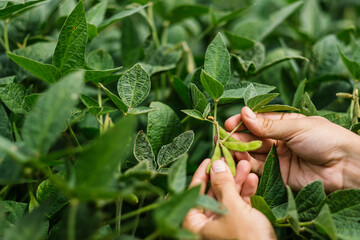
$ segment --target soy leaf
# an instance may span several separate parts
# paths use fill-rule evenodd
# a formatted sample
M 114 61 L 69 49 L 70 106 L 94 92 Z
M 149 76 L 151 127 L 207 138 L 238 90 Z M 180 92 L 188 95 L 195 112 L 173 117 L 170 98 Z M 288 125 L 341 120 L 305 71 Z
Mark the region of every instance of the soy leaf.
M 51 84 L 54 83 L 60 79 L 61 75 L 61 73 L 59 69 L 52 65 L 46 64 L 24 57 L 13 54 L 9 52 L 6 54 L 17 64 L 31 73 L 36 77 L 46 82 Z
M 360 77 L 360 63 L 355 61 L 351 60 L 344 55 L 339 46 L 338 45 L 338 50 L 343 63 L 354 79 L 359 79 Z
M 327 204 L 324 204 L 320 212 L 314 221 L 315 226 L 319 229 L 319 231 L 323 232 L 327 234 L 331 240 L 336 240 L 337 238 L 336 233 L 336 229 L 333 221 L 331 215 L 329 207 Z
M 111 56 L 108 52 L 102 49 L 98 49 L 91 52 L 89 54 L 87 58 L 87 66 L 93 69 L 98 70 L 106 70 L 114 68 L 114 61 Z
M 231 61 L 234 66 L 235 71 L 237 71 L 240 76 L 243 77 L 247 78 L 251 76 L 255 75 L 256 71 L 256 67 L 254 62 L 249 60 L 245 60 L 241 57 L 233 54 L 231 56 Z
M 76 72 L 68 75 L 58 82 L 53 85 L 41 96 L 40 96 L 33 109 L 25 119 L 22 131 L 24 140 L 27 145 L 38 151 L 42 154 L 46 154 L 58 137 L 65 128 L 67 120 L 70 116 L 71 112 L 77 101 L 78 97 L 83 85 L 83 72 Z
M 169 190 L 173 193 L 180 193 L 185 190 L 186 182 L 186 168 L 187 156 L 183 156 L 176 160 L 174 164 L 171 165 L 169 174 L 167 180 L 168 185 L 167 185 Z
M 193 118 L 200 120 L 204 120 L 204 118 L 202 114 L 198 110 L 192 109 L 186 109 L 184 110 L 180 110 L 183 112 L 187 115 Z
M 0 136 L 2 136 L 6 138 L 11 140 L 12 138 L 12 130 L 10 122 L 6 112 L 3 106 L 3 105 L 0 104 Z
M 188 86 L 186 86 L 184 82 L 178 77 L 177 76 L 173 76 L 172 79 L 172 84 L 176 92 L 181 99 L 183 103 L 184 103 L 186 107 L 190 108 L 191 106 L 191 99 L 189 90 Z
M 61 28 L 57 46 L 56 46 L 53 58 L 53 64 L 63 73 L 73 69 L 78 69 L 83 67 L 85 62 L 85 51 L 87 40 L 87 25 L 83 2 L 84 1 L 80 0 L 76 7 L 73 10 L 66 20 L 62 28 Z
M 224 214 L 228 213 L 228 211 L 224 205 L 217 201 L 212 197 L 205 195 L 199 195 L 198 198 L 197 205 L 218 214 Z
M 296 196 L 295 201 L 297 208 L 299 219 L 301 221 L 310 221 L 316 217 L 319 212 L 322 205 L 321 203 L 325 200 L 326 197 L 323 186 L 321 181 L 314 181 L 306 186 L 300 190 Z
M 146 5 L 141 6 L 131 9 L 127 9 L 119 12 L 108 19 L 104 20 L 98 27 L 98 32 L 100 32 L 102 31 L 112 24 L 124 18 L 132 15 L 140 11 L 146 7 L 147 7 L 147 3 Z
M 133 152 L 136 159 L 140 162 L 146 161 L 150 164 L 150 169 L 154 170 L 157 168 L 157 164 L 155 158 L 151 145 L 147 137 L 143 131 L 140 131 L 137 135 L 135 139 L 134 147 Z
M 0 153 L 4 153 L 6 154 L 14 160 L 18 161 L 16 162 L 21 162 L 23 163 L 27 161 L 28 161 L 28 157 L 23 153 L 20 151 L 18 145 L 12 142 L 6 138 L 0 136 Z
M 137 115 L 149 113 L 154 111 L 158 111 L 158 109 L 156 108 L 141 106 L 137 106 L 139 107 L 131 108 L 129 109 L 127 113 L 127 114 L 132 115 Z
M 230 55 L 228 51 L 224 41 L 220 33 L 218 33 L 214 40 L 211 43 L 206 50 L 204 68 L 205 72 L 218 81 L 222 84 L 225 85 L 230 79 L 231 74 L 230 69 Z
M 193 131 L 187 131 L 174 138 L 172 142 L 166 145 L 162 146 L 158 154 L 157 161 L 159 168 L 160 168 L 164 167 L 168 165 L 172 162 L 184 155 L 190 148 L 192 144 L 194 139 L 194 135 Z
M 247 99 L 247 103 L 245 104 L 255 112 L 257 112 L 257 110 L 261 108 L 268 103 L 274 99 L 280 94 L 276 93 L 268 93 L 270 94 L 259 95 L 249 99 L 248 101 Z
M 196 85 L 191 83 L 190 85 L 191 95 L 192 102 L 195 109 L 201 112 L 203 112 L 205 109 L 207 105 L 206 97 L 204 95 L 197 87 Z
M 267 63 L 259 69 L 256 71 L 256 75 L 257 75 L 276 65 L 281 63 L 285 61 L 293 60 L 297 60 L 310 61 L 306 58 L 301 56 L 287 56 L 289 57 L 285 57 L 278 59 L 277 59 L 271 62 Z
M 128 110 L 128 106 L 126 105 L 125 104 L 120 98 L 111 92 L 101 84 L 99 84 L 100 86 L 104 91 L 110 99 L 118 108 L 119 109 L 124 113 L 126 113 Z
M 155 156 L 162 146 L 171 142 L 173 138 L 179 135 L 182 131 L 181 123 L 178 117 L 172 109 L 168 106 L 162 103 L 158 102 L 152 102 L 149 107 L 160 109 L 157 111 L 149 112 L 148 116 L 147 135 L 153 149 Z
M 3 8 L 5 9 L 0 9 L 0 19 L 4 20 L 2 19 L 10 18 L 11 15 L 16 13 L 20 11 L 22 11 L 28 8 L 29 8 L 34 5 L 41 2 L 42 2 L 47 0 L 37 0 L 35 1 L 27 1 L 26 3 L 11 5 L 7 7 Z
M 263 170 L 263 173 L 260 179 L 259 187 L 258 187 L 256 195 L 262 196 L 270 207 L 271 208 L 275 207 L 283 203 L 285 196 L 286 192 L 283 181 L 281 175 L 280 166 L 275 144 L 270 151 L 266 159 Z
M 256 112 L 260 113 L 265 112 L 274 112 L 281 111 L 279 112 L 285 111 L 289 111 L 300 112 L 300 110 L 294 107 L 286 105 L 265 105 L 267 106 L 263 106 L 256 110 Z
M 299 235 L 300 229 L 299 221 L 298 216 L 295 199 L 294 199 L 292 191 L 290 187 L 288 185 L 287 188 L 288 200 L 287 213 L 287 217 L 286 217 L 290 223 L 291 227 L 297 235 Z
M 200 78 L 201 80 L 202 85 L 204 88 L 214 100 L 216 100 L 220 98 L 224 91 L 224 88 L 222 84 L 218 81 L 212 77 L 203 70 L 202 70 Z
M 117 87 L 119 95 L 122 100 L 129 108 L 138 106 L 142 102 L 143 102 L 148 95 L 150 91 L 151 85 L 150 77 L 140 64 L 136 64 L 136 65 L 124 73 L 119 80 Z
M 248 101 L 252 98 L 256 96 L 256 90 L 253 84 L 249 84 L 246 88 L 243 94 L 243 98 L 246 105 L 248 104 Z
M 211 105 L 209 102 L 205 109 L 203 113 L 204 114 L 202 114 L 205 119 L 207 118 L 211 110 Z
M 265 201 L 263 197 L 259 196 L 251 196 L 250 201 L 251 199 L 251 206 L 256 209 L 263 213 L 269 220 L 272 224 L 276 219 L 276 218 L 272 211 Z
M 106 189 L 110 188 L 114 180 L 114 175 L 117 171 L 118 167 L 125 159 L 127 157 L 131 141 L 131 137 L 136 126 L 136 122 L 134 118 L 126 117 L 117 122 L 114 127 L 109 129 L 101 136 L 99 140 L 85 147 L 84 151 L 75 164 L 76 181 L 76 185 L 80 187 L 86 187 L 94 190 L 99 189 Z M 119 146 L 122 146 L 122 150 L 119 152 Z M 100 157 L 102 161 L 98 161 Z M 93 174 L 89 174 L 90 171 Z
M 88 109 L 91 114 L 96 117 L 97 116 L 106 114 L 112 112 L 116 111 L 116 109 L 111 107 L 108 107 L 104 106 L 100 107 L 97 101 L 91 97 L 81 94 L 80 97 L 80 99 L 82 102 Z
M 176 235 L 179 231 L 181 223 L 187 213 L 192 207 L 196 206 L 197 201 L 199 194 L 200 187 L 199 186 L 190 189 L 183 193 L 179 195 L 172 196 L 168 201 L 161 205 L 162 206 L 154 211 L 153 217 L 158 230 L 163 234 L 167 236 L 172 237 Z
M 115 72 L 119 71 L 122 67 L 117 68 L 102 70 L 86 70 L 84 71 L 85 75 L 84 81 L 90 81 L 94 83 L 98 83 L 103 81 L 104 78 L 110 75 Z
M 87 22 L 96 26 L 98 26 L 102 23 L 105 16 L 107 5 L 107 0 L 102 0 L 102 1 L 95 5 L 88 11 L 86 15 L 87 17 Z
M 296 90 L 293 101 L 292 106 L 294 107 L 298 107 L 298 104 L 299 106 L 301 100 L 304 93 L 305 87 L 307 81 L 305 78 L 304 80 L 300 82 Z
M 25 88 L 22 84 L 16 83 L 11 83 L 4 85 L 0 85 L 0 98 L 3 103 L 14 113 L 19 114 L 25 114 L 29 111 L 29 107 L 27 105 L 25 101 Z
M 301 113 L 307 116 L 310 116 L 319 115 L 319 114 L 315 106 L 311 100 L 311 99 L 307 92 L 305 92 L 302 97 L 301 101 L 300 106 Z
M 205 14 L 209 12 L 209 8 L 205 6 L 199 5 L 193 5 L 188 4 L 184 5 L 181 5 L 172 9 L 167 18 L 173 23 L 178 22 L 179 22 L 185 19 L 194 17 L 198 17 Z
M 230 46 L 231 44 L 232 48 L 242 50 L 248 49 L 253 47 L 255 43 L 254 41 L 248 38 L 242 37 L 233 33 L 226 31 L 225 30 L 225 34 L 230 43 Z

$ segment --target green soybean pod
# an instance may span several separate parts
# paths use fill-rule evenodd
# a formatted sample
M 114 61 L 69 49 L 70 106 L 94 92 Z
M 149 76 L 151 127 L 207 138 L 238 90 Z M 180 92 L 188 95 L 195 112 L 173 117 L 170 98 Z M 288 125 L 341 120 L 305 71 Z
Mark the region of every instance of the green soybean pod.
M 223 128 L 219 126 L 219 130 L 220 138 L 223 139 L 228 135 L 228 132 Z M 238 141 L 236 139 L 231 136 L 226 140 L 228 141 L 232 141 L 230 142 L 234 141 Z
M 221 148 L 225 158 L 226 162 L 228 165 L 231 172 L 234 177 L 236 173 L 236 169 L 234 160 L 231 153 L 227 148 L 226 146 L 222 145 Z
M 261 147 L 262 143 L 262 141 L 257 140 L 249 142 L 244 142 L 236 140 L 237 141 L 227 141 L 223 143 L 227 148 L 232 150 L 237 151 L 243 152 L 248 151 L 255 150 Z
M 221 157 L 221 150 L 219 144 L 217 143 L 212 157 L 211 160 L 211 161 L 207 167 L 206 172 L 208 175 L 210 172 L 211 166 L 213 162 L 220 159 Z

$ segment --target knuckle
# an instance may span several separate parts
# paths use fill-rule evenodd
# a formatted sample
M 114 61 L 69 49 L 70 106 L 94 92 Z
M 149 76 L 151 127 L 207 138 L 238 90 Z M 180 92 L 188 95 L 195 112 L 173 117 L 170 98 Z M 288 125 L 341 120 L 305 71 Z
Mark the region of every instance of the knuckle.
M 271 131 L 274 125 L 274 121 L 270 119 L 264 118 L 262 124 L 262 126 L 265 131 L 265 135 L 266 133 L 266 132 Z

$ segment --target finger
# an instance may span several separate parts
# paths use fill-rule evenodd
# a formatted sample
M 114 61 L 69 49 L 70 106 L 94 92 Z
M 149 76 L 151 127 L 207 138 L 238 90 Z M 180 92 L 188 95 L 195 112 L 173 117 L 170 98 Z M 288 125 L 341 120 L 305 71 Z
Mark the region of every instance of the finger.
M 240 195 L 246 203 L 250 204 L 250 197 L 256 194 L 259 179 L 257 175 L 253 173 L 250 173 L 247 177 L 243 185 L 242 191 L 241 191 Z
M 241 111 L 242 119 L 246 127 L 250 131 L 255 135 L 260 137 L 271 138 L 278 140 L 282 140 L 286 141 L 289 140 L 298 133 L 310 127 L 308 122 L 304 121 L 299 121 L 298 117 L 299 118 L 303 118 L 303 115 L 297 114 L 283 114 L 279 115 L 263 114 L 255 114 L 249 107 L 244 107 Z M 270 117 L 269 116 L 275 117 L 275 119 Z
M 237 114 L 227 119 L 224 124 L 226 130 L 230 132 L 242 121 L 241 116 L 241 114 Z M 245 125 L 244 124 L 240 124 L 242 125 L 235 131 L 242 131 L 246 129 Z
M 199 234 L 201 230 L 208 221 L 209 220 L 199 209 L 193 208 L 194 209 L 190 209 L 190 210 L 185 217 L 182 225 L 183 227 L 184 228 L 196 234 Z
M 257 173 L 255 174 L 261 175 L 267 155 L 268 154 L 260 154 L 244 152 L 235 152 L 235 155 L 236 159 L 241 160 L 245 160 L 249 162 L 251 166 L 251 171 Z
M 236 188 L 235 181 L 226 163 L 220 160 L 217 160 L 213 162 L 210 174 L 211 185 L 217 199 L 226 207 L 230 209 L 237 203 L 236 198 L 240 198 L 237 192 Z
M 244 160 L 240 160 L 237 165 L 236 173 L 235 178 L 235 182 L 237 191 L 240 195 L 240 193 L 242 190 L 243 185 L 247 178 L 251 170 L 251 166 L 249 162 L 249 161 Z
M 262 141 L 262 144 L 260 148 L 253 151 L 250 152 L 261 153 L 268 153 L 274 144 L 278 141 L 266 138 L 260 138 L 250 133 L 235 133 L 231 135 L 236 139 L 243 142 L 250 142 L 255 140 L 259 140 Z
M 209 175 L 206 173 L 206 169 L 211 160 L 207 158 L 200 164 L 198 168 L 194 174 L 191 182 L 189 186 L 189 188 L 199 185 L 201 185 L 200 191 L 201 195 L 205 193 L 207 184 L 209 179 Z

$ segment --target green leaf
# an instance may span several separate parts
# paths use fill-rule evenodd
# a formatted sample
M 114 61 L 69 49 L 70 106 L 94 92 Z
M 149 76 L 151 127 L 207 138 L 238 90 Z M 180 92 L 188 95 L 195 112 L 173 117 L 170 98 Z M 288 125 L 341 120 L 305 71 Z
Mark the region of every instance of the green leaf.
M 10 83 L 5 85 L 0 85 L 0 98 L 3 103 L 14 113 L 19 114 L 25 114 L 29 111 L 29 107 L 27 105 L 25 101 L 25 93 L 26 89 L 25 88 L 22 84 L 14 83 Z
M 119 109 L 124 113 L 126 113 L 128 110 L 128 108 L 122 100 L 117 96 L 111 92 L 100 83 L 99 86 L 100 84 L 100 86 L 104 91 L 110 99 L 118 108 Z
M 175 76 L 173 76 L 172 79 L 172 84 L 176 92 L 181 99 L 184 104 L 187 108 L 190 108 L 192 106 L 190 94 L 189 88 L 185 84 L 179 77 Z
M 26 209 L 28 208 L 28 204 L 20 202 L 19 202 L 7 200 L 0 202 L 2 203 L 2 207 L 5 209 L 5 213 L 8 213 L 7 218 L 8 219 L 6 219 L 9 223 L 14 224 L 20 220 L 22 216 L 26 213 Z
M 253 97 L 246 101 L 248 102 L 245 104 L 255 112 L 257 112 L 257 110 L 261 108 L 265 105 L 267 104 L 274 99 L 280 94 L 277 93 L 270 93 L 268 94 L 260 95 Z
M 327 204 L 323 204 L 325 205 L 322 207 L 320 212 L 314 221 L 315 226 L 316 226 L 319 231 L 327 234 L 331 240 L 335 240 L 337 239 L 336 234 L 336 229 L 333 221 L 331 215 L 329 207 Z
M 243 96 L 243 100 L 244 98 L 245 105 L 247 105 L 249 100 L 254 97 L 258 95 L 256 95 L 256 90 L 253 84 L 249 84 L 244 91 Z
M 192 109 L 188 109 L 184 110 L 180 110 L 189 116 L 196 119 L 200 120 L 204 120 L 204 118 L 202 114 L 198 110 Z
M 5 8 L 0 10 L 0 19 L 4 19 L 11 18 L 11 15 L 24 10 L 36 4 L 47 0 L 37 0 L 35 1 L 27 1 L 26 3 L 20 4 L 11 5 Z
M 75 163 L 76 185 L 82 187 L 87 187 L 94 190 L 101 189 L 105 190 L 110 188 L 115 180 L 114 175 L 118 170 L 119 165 L 124 161 L 127 156 L 130 149 L 131 138 L 136 126 L 136 120 L 131 117 L 126 117 L 117 122 L 114 127 L 109 129 L 96 141 L 94 143 L 87 146 L 82 154 Z M 121 146 L 121 151 L 119 151 L 119 146 Z
M 305 92 L 302 97 L 300 107 L 302 115 L 303 114 L 307 116 L 315 116 L 319 115 L 319 114 L 315 106 L 311 100 L 311 99 L 307 92 Z
M 25 119 L 22 131 L 25 143 L 30 147 L 37 150 L 42 154 L 46 154 L 52 145 L 66 127 L 67 121 L 71 114 L 71 112 L 77 101 L 78 97 L 83 85 L 83 72 L 76 72 L 66 76 L 61 80 L 50 87 L 37 101 L 33 109 Z
M 144 160 L 142 161 L 133 167 L 128 169 L 122 174 L 120 176 L 118 180 L 121 182 L 128 181 L 141 180 L 139 181 L 150 180 L 152 179 L 154 175 L 154 171 L 148 168 L 150 164 L 148 160 Z
M 6 112 L 3 106 L 0 103 L 0 136 L 2 136 L 6 138 L 11 140 L 12 138 L 12 129 L 11 124 L 8 117 Z
M 294 107 L 286 105 L 266 105 L 257 110 L 257 113 L 268 112 L 274 112 L 281 111 L 279 112 L 285 111 L 289 111 L 300 112 L 300 110 Z
M 166 202 L 156 209 L 153 214 L 154 220 L 158 230 L 163 234 L 167 236 L 172 237 L 176 235 L 180 228 L 180 225 L 189 210 L 196 205 L 199 194 L 200 187 L 199 186 L 190 189 L 182 194 L 173 196 Z
M 135 140 L 133 152 L 136 159 L 140 162 L 145 161 L 149 162 L 150 168 L 150 169 L 154 170 L 157 168 L 157 164 L 155 158 L 151 145 L 147 137 L 143 131 L 139 131 L 137 135 Z
M 114 62 L 110 54 L 106 51 L 102 49 L 98 49 L 89 53 L 89 54 L 87 57 L 87 66 L 93 69 L 98 70 L 106 70 L 114 68 Z
M 81 0 L 80 1 L 68 17 L 60 31 L 58 42 L 54 53 L 53 60 L 53 64 L 63 73 L 73 69 L 83 68 L 85 61 L 85 49 L 87 41 L 87 24 L 84 9 L 83 1 Z
M 124 73 L 119 80 L 117 87 L 119 95 L 122 100 L 129 108 L 138 106 L 142 102 L 143 102 L 148 95 L 150 91 L 151 85 L 150 77 L 140 64 L 136 64 L 136 65 Z
M 322 111 L 318 111 L 318 115 L 323 117 L 327 119 L 332 122 L 342 126 L 348 129 L 350 128 L 351 124 L 352 124 L 351 119 L 348 113 L 332 112 L 333 111 L 320 110 Z
M 173 138 L 179 135 L 182 131 L 181 123 L 178 117 L 172 109 L 168 106 L 162 103 L 158 102 L 151 102 L 150 107 L 159 109 L 159 111 L 154 111 L 149 113 L 148 116 L 147 135 L 153 149 L 155 156 L 162 146 L 171 142 Z
M 254 62 L 253 61 L 245 60 L 242 57 L 231 54 L 231 60 L 232 64 L 234 67 L 235 71 L 237 71 L 240 76 L 243 77 L 247 78 L 252 76 L 255 75 L 256 71 L 256 67 Z
M 338 45 L 338 50 L 342 60 L 347 69 L 350 73 L 354 79 L 360 79 L 360 63 L 355 61 L 351 60 L 344 55 L 339 46 Z
M 296 196 L 295 201 L 297 208 L 299 219 L 301 221 L 310 221 L 314 219 L 317 215 L 319 212 L 322 205 L 321 204 L 325 199 L 326 197 L 323 186 L 321 181 L 314 181 L 306 186 L 300 190 Z
M 280 166 L 275 144 L 270 151 L 265 162 L 262 175 L 260 179 L 259 187 L 258 187 L 256 195 L 262 196 L 270 207 L 271 208 L 275 207 L 283 203 L 285 196 L 286 192 L 283 181 L 281 175 Z
M 274 223 L 276 219 L 276 218 L 272 211 L 268 205 L 265 201 L 263 197 L 259 196 L 251 196 L 250 198 L 251 202 L 251 206 L 256 209 L 263 213 L 269 220 L 272 223 Z
M 51 84 L 57 82 L 61 76 L 61 73 L 59 69 L 52 65 L 42 63 L 25 57 L 19 56 L 16 55 L 9 52 L 6 54 L 17 64 L 31 73 L 36 77 L 46 82 Z
M 183 156 L 178 159 L 175 163 L 171 165 L 169 174 L 167 180 L 167 185 L 170 192 L 175 193 L 180 193 L 185 190 L 186 182 L 186 168 L 187 156 Z
M 296 90 L 293 101 L 292 106 L 294 107 L 298 107 L 299 105 L 305 90 L 305 86 L 307 81 L 305 78 L 304 80 L 300 82 Z
M 267 63 L 259 69 L 256 72 L 257 75 L 276 65 L 281 63 L 285 61 L 294 60 L 301 60 L 309 62 L 309 59 L 306 58 L 301 56 L 287 56 L 289 57 L 285 57 L 278 59 L 277 59 L 271 62 Z
M 230 67 L 230 55 L 228 51 L 225 43 L 220 33 L 218 33 L 214 40 L 211 43 L 206 50 L 204 68 L 205 72 L 218 81 L 224 85 L 229 81 L 231 76 Z
M 204 88 L 214 100 L 216 100 L 220 98 L 224 91 L 224 88 L 222 84 L 218 81 L 209 75 L 203 70 L 202 70 L 200 78 L 201 80 L 201 82 Z
M 90 81 L 94 83 L 98 83 L 103 81 L 104 78 L 110 75 L 115 72 L 119 71 L 122 67 L 117 68 L 104 70 L 85 70 L 85 76 L 84 81 Z
M 206 119 L 207 118 L 211 111 L 211 103 L 208 103 L 208 104 L 205 109 L 202 115 L 204 116 L 202 117 Z
M 291 227 L 297 235 L 299 235 L 300 229 L 299 221 L 298 216 L 296 205 L 291 188 L 288 185 L 287 188 L 288 200 L 287 213 L 287 217 L 286 217 L 290 223 Z
M 142 35 L 143 31 L 139 28 L 134 28 L 133 26 L 133 22 L 131 18 L 127 18 L 122 20 L 121 24 L 121 28 L 122 32 L 127 34 L 121 34 L 121 54 L 120 52 L 121 60 L 122 62 L 125 67 L 129 67 L 134 65 L 135 64 L 143 57 L 144 53 L 144 49 Z
M 218 214 L 224 214 L 228 213 L 228 212 L 224 205 L 214 199 L 214 198 L 207 195 L 199 195 L 198 197 L 197 206 L 199 206 L 211 211 Z
M 86 15 L 87 19 L 87 22 L 96 26 L 98 26 L 102 23 L 105 16 L 107 5 L 107 0 L 102 0 L 102 1 L 95 5 L 88 11 Z
M 209 12 L 209 8 L 205 6 L 199 5 L 192 5 L 188 4 L 190 5 L 181 5 L 171 10 L 167 17 L 172 23 L 179 22 L 185 19 L 189 18 L 198 17 L 205 14 Z
M 127 114 L 132 115 L 137 115 L 149 113 L 155 111 L 159 110 L 156 108 L 147 107 L 143 106 L 137 106 L 139 107 L 131 108 L 129 109 L 127 113 Z
M 248 38 L 242 37 L 238 35 L 232 33 L 228 31 L 225 31 L 225 34 L 230 43 L 231 47 L 235 49 L 244 50 L 248 49 L 253 47 L 255 43 L 254 41 Z
M 16 76 L 10 76 L 8 77 L 0 78 L 0 85 L 4 85 L 12 83 L 15 83 L 16 81 Z
M 117 109 L 110 107 L 108 107 L 104 106 L 100 107 L 97 101 L 91 97 L 81 94 L 80 97 L 80 99 L 82 102 L 88 109 L 91 114 L 96 117 L 102 115 L 113 112 L 117 111 Z
M 157 159 L 157 161 L 159 168 L 161 168 L 165 167 L 185 154 L 190 148 L 192 144 L 194 139 L 194 135 L 193 131 L 187 131 L 174 138 L 172 142 L 166 145 L 162 146 L 159 152 Z
M 148 4 L 131 9 L 128 9 L 121 11 L 116 14 L 115 14 L 110 18 L 103 21 L 98 27 L 98 32 L 100 32 L 112 24 L 124 18 L 132 15 L 140 11 L 149 5 L 146 5 Z
M 196 85 L 191 83 L 190 85 L 191 95 L 192 102 L 195 109 L 201 112 L 203 112 L 205 109 L 207 105 L 206 97 L 204 95 L 197 87 Z
M 16 144 L 5 138 L 1 136 L 0 137 L 0 153 L 4 153 L 6 154 L 14 160 L 15 160 L 18 162 L 24 162 L 28 161 L 28 157 L 21 152 Z

